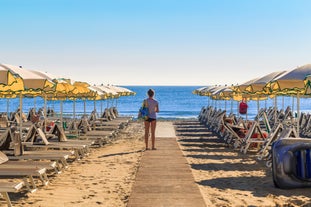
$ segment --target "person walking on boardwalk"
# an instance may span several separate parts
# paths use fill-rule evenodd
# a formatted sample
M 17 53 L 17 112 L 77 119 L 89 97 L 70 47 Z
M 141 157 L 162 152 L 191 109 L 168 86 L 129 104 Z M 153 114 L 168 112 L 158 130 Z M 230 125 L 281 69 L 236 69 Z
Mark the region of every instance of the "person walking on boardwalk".
M 155 114 L 159 112 L 159 106 L 158 101 L 154 99 L 154 95 L 155 93 L 153 89 L 149 89 L 147 93 L 148 94 L 148 98 L 143 101 L 148 103 L 147 104 L 149 112 L 148 117 L 144 122 L 145 128 L 145 138 L 146 150 L 149 150 L 148 145 L 149 132 L 151 128 L 151 134 L 152 148 L 150 149 L 154 150 L 156 149 L 155 146 L 155 138 L 156 122 L 157 114 Z

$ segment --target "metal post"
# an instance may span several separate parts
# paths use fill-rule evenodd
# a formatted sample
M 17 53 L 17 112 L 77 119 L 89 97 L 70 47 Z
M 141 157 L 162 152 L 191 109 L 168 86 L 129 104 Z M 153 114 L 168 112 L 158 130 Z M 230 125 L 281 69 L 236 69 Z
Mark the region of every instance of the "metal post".
M 9 98 L 7 98 L 7 117 L 9 117 Z
M 75 120 L 76 116 L 76 101 L 77 100 L 73 99 L 73 117 Z
M 84 115 L 86 115 L 86 99 L 84 99 Z
M 46 127 L 47 121 L 46 123 L 47 116 L 47 112 L 46 108 L 47 102 L 47 97 L 45 93 L 44 96 L 44 113 L 43 111 L 44 115 L 43 113 L 44 117 L 44 132 L 46 132 Z
M 61 112 L 60 116 L 61 128 L 63 128 L 63 100 L 61 100 L 60 103 L 60 108 Z
M 22 101 L 22 91 L 20 94 L 20 115 L 19 120 L 20 118 L 20 125 L 19 123 L 20 127 L 19 131 L 21 139 L 23 138 L 22 133 L 22 110 L 23 106 Z
M 300 111 L 300 98 L 298 93 L 297 95 L 297 132 L 298 136 L 300 136 L 299 133 L 300 130 L 299 127 Z

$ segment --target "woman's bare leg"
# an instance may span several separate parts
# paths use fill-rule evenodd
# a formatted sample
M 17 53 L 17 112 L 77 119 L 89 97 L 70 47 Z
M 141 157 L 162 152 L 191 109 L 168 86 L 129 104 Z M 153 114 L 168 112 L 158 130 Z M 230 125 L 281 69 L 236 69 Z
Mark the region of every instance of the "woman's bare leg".
M 148 142 L 149 134 L 150 122 L 148 121 L 144 121 L 145 127 L 145 144 L 147 150 L 148 148 Z
M 151 135 L 152 145 L 152 149 L 155 149 L 155 135 L 156 125 L 156 121 L 155 120 L 151 122 Z

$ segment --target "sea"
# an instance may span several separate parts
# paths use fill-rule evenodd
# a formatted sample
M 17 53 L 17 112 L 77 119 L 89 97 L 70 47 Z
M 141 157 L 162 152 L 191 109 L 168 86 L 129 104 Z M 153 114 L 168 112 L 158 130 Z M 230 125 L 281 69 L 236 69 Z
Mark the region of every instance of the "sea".
M 123 96 L 116 99 L 100 100 L 96 101 L 90 100 L 82 100 L 78 99 L 74 101 L 70 100 L 59 101 L 55 100 L 46 102 L 47 108 L 53 109 L 58 115 L 62 114 L 63 117 L 78 117 L 84 114 L 90 114 L 95 108 L 98 113 L 102 113 L 106 107 L 116 106 L 121 116 L 132 116 L 137 119 L 138 111 L 144 99 L 147 98 L 147 92 L 150 88 L 156 91 L 154 97 L 159 103 L 159 107 L 160 111 L 157 116 L 160 119 L 170 120 L 175 119 L 188 119 L 197 118 L 202 108 L 211 105 L 218 109 L 226 110 L 228 114 L 232 112 L 238 115 L 238 102 L 230 100 L 211 100 L 209 97 L 196 95 L 192 93 L 195 89 L 201 88 L 203 86 L 123 86 L 133 91 L 137 94 L 130 96 Z M 283 96 L 258 102 L 256 101 L 248 101 L 248 110 L 247 117 L 243 116 L 248 119 L 253 119 L 257 113 L 258 108 L 266 108 L 274 106 L 276 104 L 279 109 L 285 109 L 288 105 L 296 111 L 298 105 L 300 111 L 311 112 L 311 98 L 300 98 L 298 103 L 296 97 L 291 97 Z M 30 108 L 37 108 L 44 107 L 44 101 L 41 97 L 31 98 L 24 97 L 22 100 L 22 107 L 24 112 L 27 114 Z M 14 98 L 12 99 L 0 99 L 0 112 L 11 112 L 16 111 L 20 104 L 20 98 Z

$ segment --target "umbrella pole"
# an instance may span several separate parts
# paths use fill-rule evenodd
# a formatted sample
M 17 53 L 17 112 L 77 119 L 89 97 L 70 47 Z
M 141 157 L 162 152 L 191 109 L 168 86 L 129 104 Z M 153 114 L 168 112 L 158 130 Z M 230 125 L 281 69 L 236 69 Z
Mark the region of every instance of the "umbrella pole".
M 259 97 L 257 97 L 257 114 L 259 114 L 260 106 L 259 101 Z
M 233 113 L 233 99 L 231 99 L 231 108 L 230 113 Z
M 76 110 L 76 103 L 74 98 L 73 103 L 73 116 L 74 120 L 76 117 L 76 113 L 75 108 Z
M 7 98 L 7 117 L 9 117 L 9 98 Z
M 300 112 L 300 98 L 298 93 L 297 95 L 297 132 L 298 136 L 300 136 L 299 133 L 300 130 L 299 126 Z
M 274 105 L 274 121 L 278 120 L 277 119 L 277 96 L 275 96 L 274 103 L 275 107 Z
M 96 100 L 94 98 L 94 111 L 96 111 Z
M 21 140 L 22 138 L 22 107 L 23 109 L 22 102 L 22 91 L 20 94 L 20 115 L 19 119 L 20 123 L 19 125 L 20 125 L 19 133 L 20 135 Z
M 46 127 L 47 121 L 46 123 L 47 116 L 45 115 L 47 115 L 46 111 L 47 112 L 46 108 L 47 102 L 47 98 L 45 93 L 44 98 L 44 132 L 46 132 Z
M 63 128 L 63 100 L 61 100 L 60 103 L 60 108 L 61 112 L 60 116 L 61 128 Z
M 34 110 L 36 110 L 36 97 L 34 97 Z
M 246 112 L 246 121 L 248 121 L 248 109 Z M 247 105 L 247 98 L 245 102 L 246 102 Z
M 292 112 L 294 112 L 294 96 L 292 96 Z
M 227 110 L 227 104 L 226 100 L 224 100 L 225 102 L 225 110 Z
M 284 96 L 282 96 L 282 109 L 286 109 L 284 107 Z
M 86 100 L 84 98 L 84 115 L 86 115 Z
M 102 115 L 103 109 L 103 100 L 100 100 L 101 104 L 100 111 L 101 116 Z
M 265 100 L 265 109 L 267 109 L 267 100 Z

